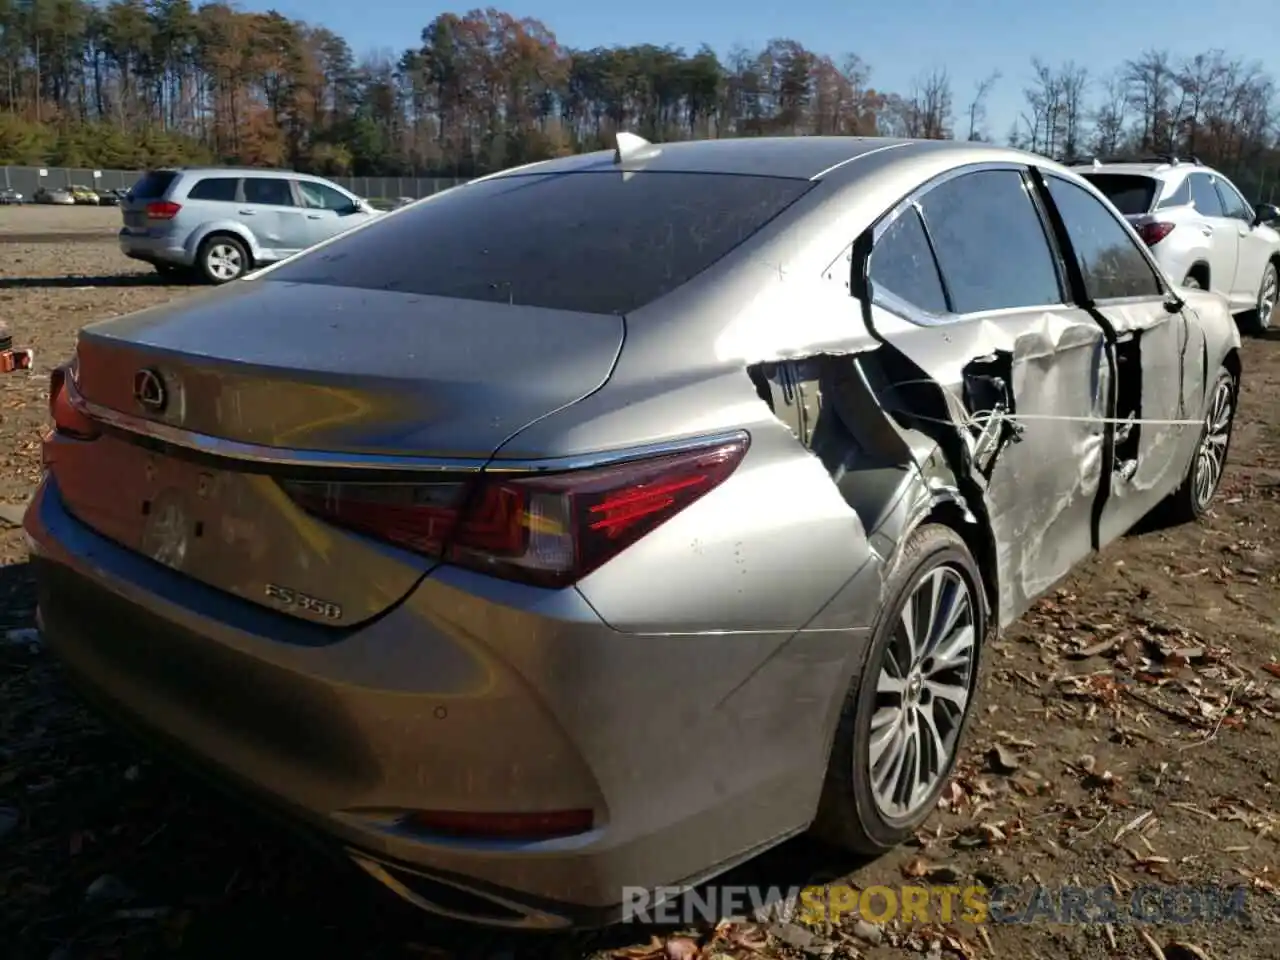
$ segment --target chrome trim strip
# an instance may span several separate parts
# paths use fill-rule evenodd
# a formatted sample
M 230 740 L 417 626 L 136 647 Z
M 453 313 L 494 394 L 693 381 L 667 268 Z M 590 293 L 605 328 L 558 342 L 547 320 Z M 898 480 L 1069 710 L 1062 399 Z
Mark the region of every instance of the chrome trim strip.
M 717 433 L 578 455 L 558 458 L 515 460 L 492 459 L 485 467 L 485 473 L 544 473 L 586 469 L 657 456 L 677 454 L 706 447 L 712 447 L 738 440 L 750 440 L 749 432 L 739 429 Z
M 106 426 L 176 447 L 239 462 L 275 467 L 312 467 L 336 469 L 475 473 L 481 471 L 509 474 L 558 472 L 596 467 L 643 458 L 681 453 L 690 450 L 750 438 L 746 431 L 739 430 L 566 457 L 530 460 L 456 459 L 398 454 L 371 454 L 279 447 L 241 442 L 192 431 L 128 414 L 88 401 L 81 396 L 69 377 L 66 388 L 69 402 L 83 414 Z

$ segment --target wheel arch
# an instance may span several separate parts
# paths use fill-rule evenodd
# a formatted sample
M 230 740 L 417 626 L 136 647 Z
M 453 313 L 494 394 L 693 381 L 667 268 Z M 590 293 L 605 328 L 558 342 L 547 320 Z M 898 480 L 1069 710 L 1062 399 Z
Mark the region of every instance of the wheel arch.
M 1191 263 L 1183 277 L 1193 276 L 1200 282 L 1202 289 L 1210 290 L 1211 272 L 1209 263 L 1204 258 L 1197 258 Z
M 258 248 L 250 232 L 237 223 L 228 221 L 206 223 L 192 233 L 188 243 L 193 258 L 197 257 L 200 250 L 207 241 L 218 236 L 228 236 L 243 245 L 250 258 L 250 265 L 258 263 L 260 259 Z
M 926 513 L 906 533 L 904 540 L 919 527 L 928 524 L 938 524 L 949 528 L 963 539 L 973 557 L 982 579 L 982 586 L 989 630 L 998 622 L 999 599 L 998 569 L 995 539 L 982 508 L 976 511 L 959 495 L 937 497 Z

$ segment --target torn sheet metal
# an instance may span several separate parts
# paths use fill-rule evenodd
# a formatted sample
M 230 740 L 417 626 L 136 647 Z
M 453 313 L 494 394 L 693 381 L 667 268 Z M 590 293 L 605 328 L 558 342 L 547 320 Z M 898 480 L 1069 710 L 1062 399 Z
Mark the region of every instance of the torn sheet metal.
M 1000 624 L 1010 623 L 1092 549 L 1092 511 L 1102 472 L 1106 407 L 1111 385 L 1105 333 L 1084 310 L 1009 312 L 994 319 L 954 325 L 922 326 L 872 305 L 875 330 L 942 391 L 950 422 L 933 425 L 960 438 L 966 451 L 965 478 L 978 486 L 995 540 Z M 979 397 L 989 396 L 1000 379 L 1008 385 L 1002 409 L 976 409 Z M 1078 417 L 1072 421 L 1036 420 L 1002 424 L 1001 417 L 1017 419 L 1018 415 Z
M 1131 422 L 1115 427 L 1115 459 L 1109 480 L 1108 497 L 1099 517 L 1099 545 L 1123 535 L 1160 503 L 1166 492 L 1177 487 L 1200 434 L 1198 417 L 1203 401 L 1204 334 L 1199 324 L 1193 328 L 1181 312 L 1170 312 L 1162 303 L 1103 307 L 1100 312 L 1114 326 L 1118 339 L 1114 347 L 1117 363 L 1117 417 Z M 1192 424 L 1161 423 L 1170 420 L 1192 420 Z

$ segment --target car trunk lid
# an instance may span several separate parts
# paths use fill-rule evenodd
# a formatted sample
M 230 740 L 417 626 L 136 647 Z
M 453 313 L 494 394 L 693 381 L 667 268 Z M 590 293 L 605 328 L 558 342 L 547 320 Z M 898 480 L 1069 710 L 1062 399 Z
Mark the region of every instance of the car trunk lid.
M 78 346 L 74 388 L 84 409 L 109 428 L 97 441 L 54 444 L 51 469 L 68 510 L 108 538 L 213 586 L 303 618 L 340 625 L 360 622 L 394 604 L 432 567 L 433 560 L 331 526 L 304 511 L 285 492 L 281 480 L 412 476 L 415 488 L 460 497 L 466 476 L 479 470 L 506 438 L 532 422 L 589 394 L 607 379 L 622 345 L 622 318 L 404 294 L 272 281 L 268 277 L 85 328 Z

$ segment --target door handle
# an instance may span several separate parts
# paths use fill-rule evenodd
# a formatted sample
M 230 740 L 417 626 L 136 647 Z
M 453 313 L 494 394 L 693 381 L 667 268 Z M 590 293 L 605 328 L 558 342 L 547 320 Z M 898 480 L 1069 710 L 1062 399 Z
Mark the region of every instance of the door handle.
M 307 218 L 311 220 L 318 220 L 322 217 L 318 214 L 307 214 Z
M 241 215 L 250 216 L 256 213 L 252 210 L 242 209 L 237 212 Z
M 1204 227 L 1206 228 L 1202 228 L 1202 234 L 1207 237 L 1211 237 L 1214 232 L 1212 228 Z

